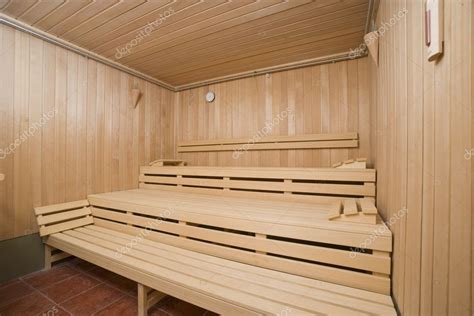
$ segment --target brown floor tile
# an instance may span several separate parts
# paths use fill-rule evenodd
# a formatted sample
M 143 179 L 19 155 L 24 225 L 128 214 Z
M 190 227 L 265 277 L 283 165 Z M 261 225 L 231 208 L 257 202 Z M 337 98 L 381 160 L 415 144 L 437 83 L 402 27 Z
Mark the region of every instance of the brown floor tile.
M 137 299 L 128 296 L 124 296 L 123 298 L 102 310 L 94 316 L 113 316 L 117 315 L 124 316 L 133 316 L 137 315 L 138 308 Z
M 8 286 L 18 281 L 18 279 L 14 279 L 3 283 L 0 283 L 0 289 L 4 287 Z
M 175 298 L 168 301 L 160 307 L 160 310 L 164 311 L 174 316 L 200 316 L 204 315 L 207 311 L 199 307 L 183 301 L 182 301 Z
M 43 311 L 46 311 L 54 307 L 53 303 L 38 292 L 36 291 L 31 294 L 10 303 L 0 308 L 0 315 L 4 316 L 8 316 L 27 315 L 37 315 Z
M 87 271 L 86 272 L 86 273 L 99 280 L 103 282 L 110 280 L 113 278 L 114 278 L 118 275 L 108 270 L 102 268 L 98 266 L 95 266 L 95 267 Z
M 105 284 L 101 284 L 61 304 L 64 309 L 68 311 L 75 316 L 87 315 L 88 316 L 103 309 L 120 298 L 124 296 L 121 292 Z
M 52 300 L 57 303 L 60 303 L 89 289 L 101 283 L 101 282 L 87 275 L 80 273 L 70 278 L 43 289 L 40 290 Z
M 97 266 L 89 262 L 83 260 L 75 257 L 69 261 L 69 264 L 74 268 L 78 269 L 82 271 L 88 271 L 96 267 L 98 267 Z
M 0 307 L 5 305 L 13 301 L 32 293 L 33 289 L 21 281 L 19 280 L 15 280 L 1 286 L 0 287 Z
M 119 275 L 118 275 L 107 281 L 107 285 L 108 284 L 118 289 L 123 292 L 133 296 L 136 297 L 137 295 L 137 283 L 133 281 Z
M 48 287 L 53 285 L 56 283 L 64 280 L 78 274 L 79 272 L 67 265 L 63 265 L 61 266 L 55 267 L 47 271 L 41 271 L 27 276 L 22 279 L 32 286 L 39 289 Z
M 40 316 L 67 316 L 72 315 L 60 307 L 56 305 L 54 305 L 54 306 L 42 311 L 35 315 Z

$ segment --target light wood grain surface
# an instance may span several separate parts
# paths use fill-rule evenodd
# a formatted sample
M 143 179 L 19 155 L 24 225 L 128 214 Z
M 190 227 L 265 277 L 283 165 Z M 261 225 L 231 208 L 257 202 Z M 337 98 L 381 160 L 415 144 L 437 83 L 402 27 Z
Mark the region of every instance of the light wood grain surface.
M 368 156 L 370 151 L 370 112 L 367 65 L 367 58 L 350 61 L 310 67 L 226 82 L 179 92 L 176 97 L 175 132 L 178 143 L 201 140 L 244 138 L 250 141 L 263 137 L 304 135 L 309 134 L 358 132 L 359 142 L 358 148 L 262 151 L 249 151 L 236 155 L 232 152 L 196 153 L 182 153 L 177 156 L 192 165 L 231 166 L 329 167 L 336 162 Z M 207 104 L 203 98 L 209 89 L 216 93 L 215 101 Z
M 180 0 L 176 1 L 166 0 L 147 1 L 141 0 L 63 1 L 13 0 L 0 2 L 0 12 L 39 29 L 175 86 L 257 69 L 346 52 L 362 44 L 368 9 L 369 0 L 348 0 L 344 1 L 326 0 L 313 1 L 309 0 L 265 0 L 261 1 L 249 0 L 230 1 L 222 0 Z
M 473 162 L 464 158 L 465 150 L 473 148 L 472 69 L 472 38 L 473 8 L 472 1 L 444 1 L 445 54 L 438 63 L 428 62 L 424 38 L 423 22 L 424 10 L 423 1 L 394 1 L 382 0 L 376 22 L 378 26 L 387 21 L 406 7 L 407 15 L 386 32 L 380 40 L 380 63 L 378 68 L 371 63 L 371 77 L 373 122 L 371 132 L 372 137 L 373 161 L 378 172 L 377 195 L 377 207 L 387 221 L 392 218 L 405 207 L 409 212 L 391 225 L 394 234 L 393 289 L 394 298 L 403 315 L 472 315 L 472 287 L 472 230 Z
M 0 240 L 35 233 L 37 229 L 33 214 L 33 207 L 82 199 L 89 193 L 132 188 L 137 186 L 139 167 L 159 158 L 172 155 L 174 149 L 173 142 L 166 137 L 171 126 L 165 122 L 172 120 L 170 110 L 174 101 L 173 93 L 58 47 L 6 26 L 0 24 L 0 127 L 0 149 L 5 150 L 31 128 L 41 123 L 43 114 L 51 114 L 50 118 L 17 146 L 13 152 L 0 159 L 0 172 L 5 175 L 5 180 L 0 182 Z M 137 84 L 143 93 L 142 99 L 135 110 L 131 103 L 131 88 Z

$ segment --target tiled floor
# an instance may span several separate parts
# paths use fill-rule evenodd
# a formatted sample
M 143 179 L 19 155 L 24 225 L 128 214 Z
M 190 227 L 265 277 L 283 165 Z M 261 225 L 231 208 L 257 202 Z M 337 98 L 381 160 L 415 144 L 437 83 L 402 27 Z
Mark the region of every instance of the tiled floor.
M 108 315 L 117 315 L 124 316 L 137 314 L 137 286 L 134 282 L 101 268 L 79 259 L 75 258 L 54 266 L 50 271 L 40 271 L 0 285 L 0 316 L 19 315 L 40 315 L 51 316 L 74 315 L 80 316 L 97 315 L 103 316 Z M 188 316 L 216 315 L 201 308 L 171 297 L 167 297 L 158 303 L 149 311 L 149 315 L 158 316 L 167 316 L 171 315 Z

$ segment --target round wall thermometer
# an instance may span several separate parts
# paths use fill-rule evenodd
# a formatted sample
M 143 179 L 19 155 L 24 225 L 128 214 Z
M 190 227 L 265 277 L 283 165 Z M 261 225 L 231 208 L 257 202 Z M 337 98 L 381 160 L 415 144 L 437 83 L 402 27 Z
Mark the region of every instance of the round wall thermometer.
M 210 91 L 206 94 L 205 98 L 208 103 L 209 101 L 209 103 L 214 101 L 215 97 L 215 96 L 214 92 Z

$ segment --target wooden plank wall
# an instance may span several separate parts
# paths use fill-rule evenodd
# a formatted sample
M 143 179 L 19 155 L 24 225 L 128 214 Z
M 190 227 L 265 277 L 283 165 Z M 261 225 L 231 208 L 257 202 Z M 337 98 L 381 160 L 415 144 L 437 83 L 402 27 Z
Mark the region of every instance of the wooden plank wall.
M 473 222 L 472 208 L 474 157 L 468 159 L 464 158 L 465 151 L 473 148 L 473 99 L 472 72 L 473 5 L 471 0 L 445 1 L 445 54 L 438 63 L 427 62 L 423 28 L 424 0 L 381 0 L 377 20 L 378 26 L 389 22 L 394 15 L 406 8 L 406 16 L 389 29 L 380 40 L 380 63 L 378 68 L 370 62 L 370 81 L 372 113 L 372 158 L 378 171 L 377 196 L 377 205 L 386 220 L 393 221 L 391 228 L 394 234 L 393 273 L 393 295 L 403 315 L 472 315 L 473 300 L 472 251 Z M 409 211 L 397 213 L 405 208 Z
M 171 155 L 174 150 L 172 135 L 169 131 L 174 99 L 173 93 L 114 69 L 83 57 L 6 26 L 0 24 L 0 149 L 4 149 L 22 137 L 23 133 L 40 122 L 42 115 L 50 113 L 52 117 L 39 127 L 32 137 L 27 137 L 13 153 L 0 160 L 0 172 L 6 175 L 5 181 L 0 182 L 0 240 L 26 235 L 37 231 L 32 207 L 82 199 L 89 193 L 111 191 L 136 187 L 138 183 L 139 166 L 159 158 Z M 131 104 L 130 90 L 136 85 L 143 93 L 140 103 L 135 110 Z
M 360 148 L 352 149 L 299 150 L 261 151 L 251 151 L 233 158 L 233 152 L 179 153 L 178 158 L 186 160 L 191 165 L 230 166 L 273 166 L 306 167 L 325 167 L 349 158 L 368 157 L 370 150 L 370 107 L 369 103 L 367 58 L 303 68 L 226 82 L 179 92 L 176 98 L 176 114 L 175 129 L 177 141 L 199 140 L 225 138 L 252 138 L 261 135 L 296 135 L 316 133 L 359 132 Z M 215 91 L 216 97 L 214 103 L 206 103 L 204 97 L 209 90 Z M 267 127 L 274 119 L 275 123 L 269 133 Z

